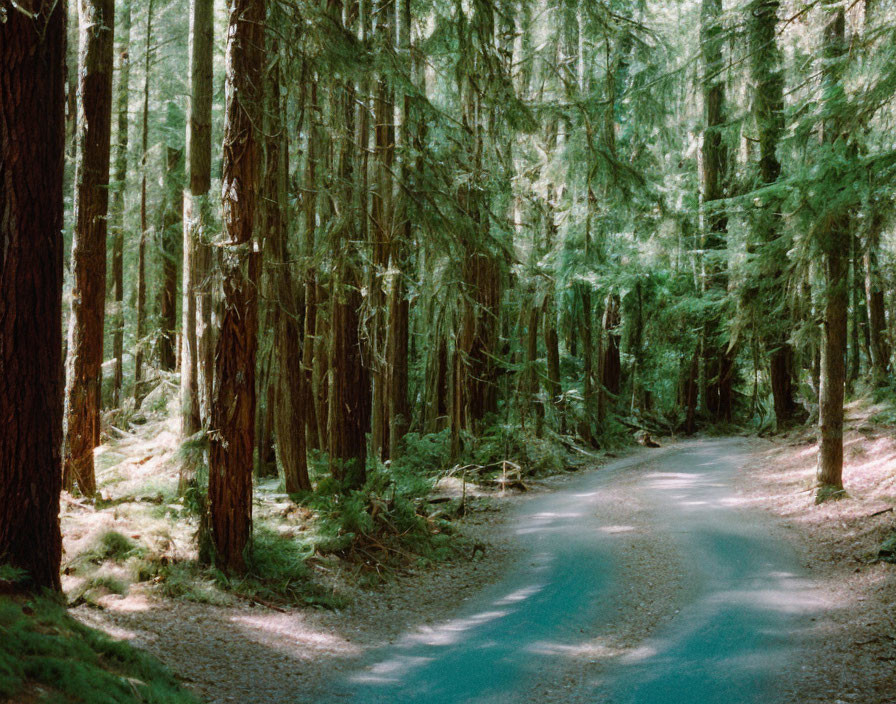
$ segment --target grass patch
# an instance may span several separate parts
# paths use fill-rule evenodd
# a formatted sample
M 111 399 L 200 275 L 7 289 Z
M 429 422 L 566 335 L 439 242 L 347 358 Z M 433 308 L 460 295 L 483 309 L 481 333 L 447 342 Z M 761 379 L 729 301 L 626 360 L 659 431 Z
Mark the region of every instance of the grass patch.
M 145 548 L 126 536 L 116 531 L 106 531 L 97 536 L 93 544 L 70 561 L 68 568 L 71 572 L 80 573 L 107 562 L 122 564 L 131 558 L 139 558 L 145 556 L 147 552 Z
M 61 605 L 47 598 L 0 597 L 0 700 L 14 700 L 27 694 L 36 701 L 59 702 L 90 702 L 94 704 L 112 704 L 138 702 L 153 704 L 198 704 L 198 700 L 182 688 L 171 673 L 154 659 L 125 643 L 114 640 L 102 632 L 87 627 L 72 619 Z
M 896 533 L 892 533 L 888 538 L 884 540 L 879 549 L 878 554 L 878 560 L 892 564 L 896 564 Z

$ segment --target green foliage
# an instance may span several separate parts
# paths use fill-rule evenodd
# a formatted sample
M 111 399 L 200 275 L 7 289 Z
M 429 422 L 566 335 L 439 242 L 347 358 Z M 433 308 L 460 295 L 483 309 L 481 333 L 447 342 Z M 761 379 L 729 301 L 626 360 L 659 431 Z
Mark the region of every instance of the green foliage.
M 50 599 L 40 598 L 27 601 L 0 597 L 0 699 L 8 698 L 13 701 L 27 692 L 38 701 L 71 702 L 89 702 L 97 704 L 122 704 L 138 701 L 150 704 L 185 704 L 198 702 L 193 696 L 182 689 L 170 672 L 155 660 L 123 642 L 114 641 L 104 634 L 81 624 L 70 617 L 62 606 Z
M 878 560 L 893 564 L 896 564 L 896 533 L 893 533 L 884 540 L 881 545 L 878 552 Z
M 90 570 L 96 566 L 106 562 L 111 562 L 122 565 L 129 558 L 145 556 L 147 552 L 145 548 L 117 531 L 106 531 L 97 536 L 90 547 L 80 553 L 69 563 L 69 567 L 72 571 L 79 572 Z

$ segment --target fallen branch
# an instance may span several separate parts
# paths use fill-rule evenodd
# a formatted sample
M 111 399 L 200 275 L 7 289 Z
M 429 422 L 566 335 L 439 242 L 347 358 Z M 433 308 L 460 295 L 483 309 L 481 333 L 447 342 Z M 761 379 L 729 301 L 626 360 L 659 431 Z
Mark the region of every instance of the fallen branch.
M 893 506 L 877 511 L 865 517 L 870 518 L 882 515 L 883 514 L 895 511 Z

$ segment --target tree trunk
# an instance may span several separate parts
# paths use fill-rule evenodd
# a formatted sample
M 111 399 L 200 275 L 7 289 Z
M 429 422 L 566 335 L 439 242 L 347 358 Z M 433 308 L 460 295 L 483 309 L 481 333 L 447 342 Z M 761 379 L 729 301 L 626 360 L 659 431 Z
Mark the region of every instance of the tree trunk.
M 190 98 L 187 116 L 186 153 L 187 178 L 183 196 L 184 213 L 183 218 L 182 350 L 181 363 L 181 431 L 183 437 L 193 436 L 202 426 L 199 386 L 199 379 L 210 374 L 209 368 L 200 372 L 200 365 L 208 359 L 202 352 L 199 333 L 200 307 L 196 302 L 208 267 L 200 264 L 207 264 L 208 259 L 205 228 L 208 221 L 208 195 L 211 173 L 211 112 L 213 92 L 213 0 L 192 0 L 190 26 Z M 202 325 L 205 346 L 209 346 L 210 316 L 206 325 Z M 203 314 L 208 314 L 209 305 L 202 307 Z
M 872 368 L 872 377 L 875 384 L 880 385 L 886 382 L 890 358 L 890 351 L 887 339 L 887 329 L 883 289 L 881 285 L 881 278 L 879 261 L 880 235 L 879 225 L 871 222 L 865 243 L 864 260 L 864 282 L 866 306 L 868 314 L 870 342 L 869 346 Z
M 241 571 L 245 568 L 244 551 L 251 536 L 253 451 L 255 412 L 255 373 L 257 338 L 257 297 L 255 285 L 260 263 L 253 236 L 255 221 L 260 159 L 258 133 L 262 115 L 265 21 L 265 0 L 231 0 L 227 44 L 226 102 L 223 147 L 222 184 L 223 240 L 220 250 L 224 294 L 222 320 L 215 352 L 214 396 L 211 412 L 209 495 L 212 534 L 218 567 L 228 571 Z
M 372 207 L 372 227 L 370 231 L 372 259 L 369 306 L 371 310 L 370 361 L 373 384 L 371 439 L 372 451 L 385 461 L 389 456 L 389 397 L 391 372 L 388 347 L 385 288 L 387 284 L 393 236 L 393 188 L 392 169 L 394 158 L 394 112 L 392 91 L 384 74 L 378 78 L 374 103 L 375 173 Z M 393 42 L 392 19 L 389 12 L 392 6 L 391 0 L 376 0 L 376 40 L 384 46 Z
M 0 160 L 0 298 L 4 307 L 0 320 L 0 408 L 3 430 L 0 434 L 0 554 L 8 565 L 28 571 L 33 588 L 60 590 L 61 540 L 59 522 L 59 507 L 63 401 L 61 379 L 62 356 L 63 190 L 65 141 L 65 97 L 66 5 L 40 0 L 29 3 L 33 17 L 14 7 L 8 9 L 0 43 Z
M 274 330 L 273 355 L 276 372 L 275 396 L 272 400 L 277 455 L 283 468 L 285 491 L 291 494 L 312 489 L 307 467 L 305 428 L 305 408 L 309 405 L 310 395 L 305 383 L 306 378 L 302 363 L 302 331 L 301 310 L 292 275 L 287 239 L 287 225 L 283 212 L 287 207 L 288 150 L 281 116 L 284 110 L 281 88 L 280 56 L 277 41 L 273 36 L 269 39 L 272 64 L 269 71 L 267 105 L 267 137 L 265 158 L 266 222 L 271 262 L 270 270 L 274 315 Z
M 177 320 L 177 265 L 182 256 L 180 249 L 183 226 L 183 150 L 175 146 L 167 145 L 166 150 L 166 165 L 164 181 L 165 197 L 162 225 L 161 249 L 162 265 L 162 285 L 159 302 L 160 318 L 159 365 L 162 370 L 173 371 L 176 366 Z
M 114 186 L 110 208 L 110 218 L 112 238 L 112 274 L 113 284 L 112 331 L 114 364 L 112 394 L 112 405 L 115 409 L 120 407 L 123 382 L 123 354 L 124 320 L 123 300 L 124 294 L 123 260 L 124 240 L 124 195 L 126 191 L 129 118 L 128 112 L 130 79 L 130 61 L 129 52 L 131 21 L 131 0 L 123 0 L 118 24 L 119 32 L 117 53 L 119 57 L 119 73 L 116 100 L 117 122 L 117 137 L 114 172 Z
M 399 181 L 394 200 L 395 233 L 391 251 L 387 364 L 389 382 L 388 397 L 388 421 L 390 457 L 398 457 L 401 442 L 409 427 L 411 410 L 408 399 L 409 330 L 410 310 L 405 281 L 408 270 L 408 258 L 412 240 L 412 225 L 408 208 L 409 197 L 405 190 L 409 185 L 411 171 L 410 158 L 410 96 L 405 93 L 398 102 L 396 113 L 395 143 L 399 167 Z M 396 8 L 396 49 L 401 68 L 410 76 L 412 75 L 411 46 L 411 19 L 410 0 L 398 0 Z
M 316 224 L 319 200 L 317 196 L 317 164 L 319 156 L 320 133 L 317 76 L 313 76 L 310 88 L 310 103 L 307 107 L 307 157 L 304 177 L 305 189 L 302 197 L 305 220 L 304 231 L 304 319 L 302 361 L 304 379 L 303 386 L 306 394 L 305 405 L 305 433 L 307 449 L 320 449 L 326 445 L 318 428 L 318 407 L 314 374 L 318 308 L 317 283 L 314 263 Z
M 371 403 L 368 372 L 363 363 L 362 344 L 360 336 L 361 278 L 356 229 L 353 224 L 357 219 L 349 216 L 356 201 L 355 166 L 355 90 L 350 84 L 340 83 L 334 91 L 333 116 L 339 130 L 338 176 L 342 185 L 338 198 L 334 200 L 340 225 L 336 237 L 336 250 L 334 256 L 333 286 L 331 295 L 329 401 L 329 452 L 331 473 L 347 489 L 358 489 L 366 483 L 367 433 L 370 428 Z M 328 0 L 328 7 L 335 21 L 350 31 L 349 9 L 338 0 Z
M 96 493 L 93 452 L 98 440 L 99 406 L 102 373 L 105 300 L 106 254 L 111 126 L 114 16 L 114 0 L 82 0 L 80 9 L 79 88 L 78 162 L 76 172 L 75 219 L 72 253 L 73 288 L 68 350 L 66 389 L 66 437 L 64 459 L 64 474 L 70 487 L 76 482 L 83 495 L 92 496 Z
M 702 150 L 702 179 L 705 220 L 704 248 L 708 254 L 705 258 L 705 285 L 707 289 L 727 292 L 727 265 L 717 260 L 728 246 L 726 241 L 728 221 L 727 214 L 715 202 L 727 197 L 728 167 L 728 154 L 722 138 L 722 131 L 726 122 L 723 50 L 724 32 L 722 25 L 722 0 L 702 0 L 701 13 L 701 38 L 705 127 Z M 727 342 L 723 339 L 721 315 L 712 317 L 706 324 L 704 340 L 705 394 L 702 400 L 714 421 L 731 421 L 732 406 L 734 358 Z
M 843 447 L 843 412 L 848 304 L 848 251 L 849 224 L 846 214 L 832 218 L 820 234 L 826 281 L 826 295 L 821 353 L 819 406 L 820 441 L 817 472 L 818 486 L 817 500 L 823 500 L 832 493 L 842 489 Z M 827 63 L 835 61 L 845 50 L 845 14 L 841 5 L 827 0 L 828 14 L 824 31 L 824 56 Z M 834 144 L 839 138 L 838 125 L 830 119 L 823 124 L 822 139 L 827 144 Z M 825 94 L 831 94 L 838 81 L 836 74 L 828 67 L 824 76 Z
M 603 321 L 603 328 L 606 334 L 606 346 L 603 353 L 604 355 L 602 367 L 602 386 L 608 394 L 616 398 L 621 391 L 621 375 L 620 338 L 619 329 L 620 325 L 619 296 L 612 293 L 607 299 Z
M 147 207 L 147 178 L 149 87 L 151 60 L 151 49 L 154 0 L 148 0 L 147 21 L 144 54 L 144 71 L 141 148 L 141 181 L 140 214 L 141 229 L 138 248 L 136 331 L 135 371 L 134 396 L 136 407 L 139 407 L 143 397 L 143 371 L 146 319 L 146 241 L 148 228 Z

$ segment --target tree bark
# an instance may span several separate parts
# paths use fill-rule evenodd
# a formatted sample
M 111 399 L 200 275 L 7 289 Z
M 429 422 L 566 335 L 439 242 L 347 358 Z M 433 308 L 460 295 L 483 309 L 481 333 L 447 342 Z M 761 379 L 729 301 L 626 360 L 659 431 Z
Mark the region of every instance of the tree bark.
M 105 300 L 106 254 L 111 126 L 114 13 L 114 0 L 81 0 L 80 10 L 78 160 L 76 171 L 75 218 L 72 253 L 73 284 L 66 381 L 66 436 L 64 458 L 64 473 L 69 487 L 76 483 L 84 495 L 93 496 L 96 491 L 93 452 L 98 440 L 99 408 L 102 373 Z
M 338 198 L 333 200 L 339 222 L 334 258 L 333 287 L 331 297 L 329 388 L 329 452 L 331 473 L 347 489 L 361 488 L 366 481 L 367 435 L 371 419 L 371 401 L 368 371 L 364 364 L 360 334 L 361 280 L 356 231 L 353 224 L 358 220 L 350 215 L 356 200 L 354 137 L 355 132 L 355 91 L 352 85 L 344 82 L 336 85 L 333 96 L 333 117 L 340 135 L 338 149 L 338 176 L 342 186 Z M 344 7 L 340 0 L 328 0 L 328 7 L 335 21 L 350 31 L 349 7 Z
M 784 128 L 783 97 L 784 84 L 777 35 L 779 0 L 760 0 L 749 6 L 748 28 L 750 41 L 751 75 L 755 87 L 752 108 L 758 131 L 760 155 L 759 164 L 762 183 L 768 185 L 777 181 L 781 173 L 781 165 L 777 157 L 777 147 Z M 788 339 L 790 327 L 786 321 L 766 321 L 770 328 L 768 340 L 770 377 L 777 428 L 782 429 L 792 420 L 797 409 L 793 394 L 794 390 L 791 372 L 793 354 Z M 765 287 L 774 300 L 780 300 L 780 283 L 783 273 L 779 257 L 774 252 L 762 251 L 760 278 L 755 290 Z M 778 199 L 764 203 L 764 211 L 760 214 L 758 245 L 769 249 L 779 236 L 781 228 Z
M 154 0 L 148 0 L 146 33 L 144 51 L 144 72 L 141 145 L 141 176 L 140 219 L 141 227 L 138 250 L 135 370 L 134 394 L 135 404 L 138 409 L 143 397 L 143 372 L 146 318 L 146 243 L 148 227 L 147 206 L 147 179 L 149 88 L 151 60 L 151 48 Z
M 374 103 L 374 137 L 375 175 L 372 202 L 372 227 L 370 231 L 372 258 L 370 292 L 371 325 L 370 338 L 370 362 L 373 384 L 371 440 L 372 451 L 385 461 L 389 456 L 389 397 L 391 373 L 387 337 L 387 300 L 385 293 L 393 241 L 393 184 L 392 171 L 394 159 L 394 116 L 393 95 L 386 76 L 382 74 L 378 78 Z M 376 0 L 376 40 L 384 47 L 393 42 L 392 0 Z
M 126 191 L 129 118 L 130 57 L 129 52 L 131 21 L 131 0 L 123 0 L 118 23 L 119 35 L 118 39 L 119 73 L 116 100 L 117 122 L 117 137 L 110 218 L 112 238 L 112 274 L 113 284 L 112 331 L 114 364 L 112 394 L 112 407 L 120 407 L 123 382 L 124 292 L 123 261 L 124 237 L 124 195 Z
M 310 401 L 302 359 L 302 331 L 301 308 L 292 276 L 287 239 L 287 225 L 283 212 L 287 207 L 288 150 L 281 116 L 285 110 L 281 93 L 281 74 L 278 41 L 272 37 L 270 41 L 272 66 L 269 71 L 267 105 L 267 138 L 265 159 L 266 223 L 271 263 L 270 269 L 274 311 L 274 365 L 276 369 L 276 381 L 273 402 L 273 422 L 276 439 L 276 450 L 283 472 L 286 492 L 291 494 L 312 489 L 307 467 L 305 425 L 305 409 Z
M 4 313 L 0 317 L 0 442 L 0 553 L 7 564 L 28 572 L 33 588 L 60 590 L 61 540 L 59 522 L 59 507 L 63 401 L 62 392 L 62 322 L 63 190 L 65 145 L 66 5 L 48 0 L 33 0 L 23 6 L 33 13 L 30 17 L 18 7 L 8 7 L 0 44 L 0 161 L 0 296 Z
M 883 288 L 881 282 L 879 258 L 880 238 L 880 226 L 875 222 L 871 222 L 867 233 L 864 250 L 864 281 L 865 297 L 869 323 L 869 347 L 872 369 L 872 377 L 876 385 L 885 384 L 890 361 L 890 349 L 887 340 L 887 329 Z
M 226 101 L 223 146 L 222 183 L 223 240 L 220 250 L 224 294 L 222 320 L 215 352 L 214 396 L 211 412 L 209 498 L 212 535 L 217 565 L 227 571 L 242 571 L 245 567 L 244 551 L 251 536 L 253 455 L 255 412 L 255 373 L 257 338 L 257 296 L 254 284 L 258 279 L 259 257 L 253 242 L 260 160 L 258 134 L 262 113 L 265 16 L 265 0 L 231 0 L 227 44 Z
M 707 254 L 705 258 L 705 285 L 707 290 L 728 291 L 727 265 L 717 260 L 727 248 L 728 215 L 715 202 L 727 197 L 728 173 L 728 154 L 722 138 L 722 133 L 726 120 L 723 50 L 722 0 L 701 0 L 701 37 L 705 131 L 703 136 L 702 157 L 703 161 L 702 180 L 705 221 L 704 249 Z M 732 414 L 734 355 L 722 333 L 722 316 L 710 317 L 705 326 L 704 366 L 706 370 L 704 404 L 714 421 L 730 421 Z
M 846 215 L 842 214 L 830 219 L 819 234 L 824 260 L 826 287 L 821 355 L 819 406 L 820 441 L 817 473 L 818 487 L 817 500 L 824 500 L 831 492 L 842 489 L 843 449 L 843 407 L 845 384 L 845 366 L 844 361 L 846 349 L 848 302 L 848 251 L 849 223 Z M 824 34 L 823 53 L 827 64 L 834 62 L 845 52 L 845 14 L 841 4 L 826 0 L 825 5 L 827 12 Z M 840 138 L 838 124 L 829 118 L 822 126 L 822 141 L 827 144 L 833 144 Z M 825 93 L 831 95 L 839 80 L 835 71 L 827 67 L 824 78 Z
M 160 320 L 159 365 L 162 370 L 172 371 L 176 368 L 177 350 L 177 284 L 178 262 L 182 257 L 181 245 L 183 225 L 183 149 L 169 144 L 166 148 L 166 164 L 164 180 L 165 200 L 163 212 L 161 245 L 162 271 L 162 286 L 159 299 Z
M 209 422 L 214 343 L 211 324 L 211 286 L 208 280 L 211 261 L 208 227 L 210 219 L 211 147 L 211 119 L 213 92 L 213 0 L 192 0 L 190 24 L 190 97 L 187 116 L 186 153 L 187 180 L 184 192 L 183 239 L 182 332 L 183 337 L 181 371 L 182 436 L 189 437 Z
M 397 457 L 400 451 L 401 442 L 409 427 L 411 411 L 408 399 L 408 385 L 410 305 L 408 300 L 405 279 L 407 275 L 409 252 L 412 242 L 412 225 L 409 212 L 409 199 L 407 193 L 411 171 L 410 158 L 410 96 L 405 93 L 397 99 L 395 137 L 396 152 L 399 165 L 399 179 L 393 203 L 394 207 L 394 239 L 391 250 L 388 338 L 387 343 L 389 448 L 391 458 Z M 401 66 L 410 80 L 413 70 L 411 56 L 411 19 L 410 0 L 396 0 L 396 51 Z

